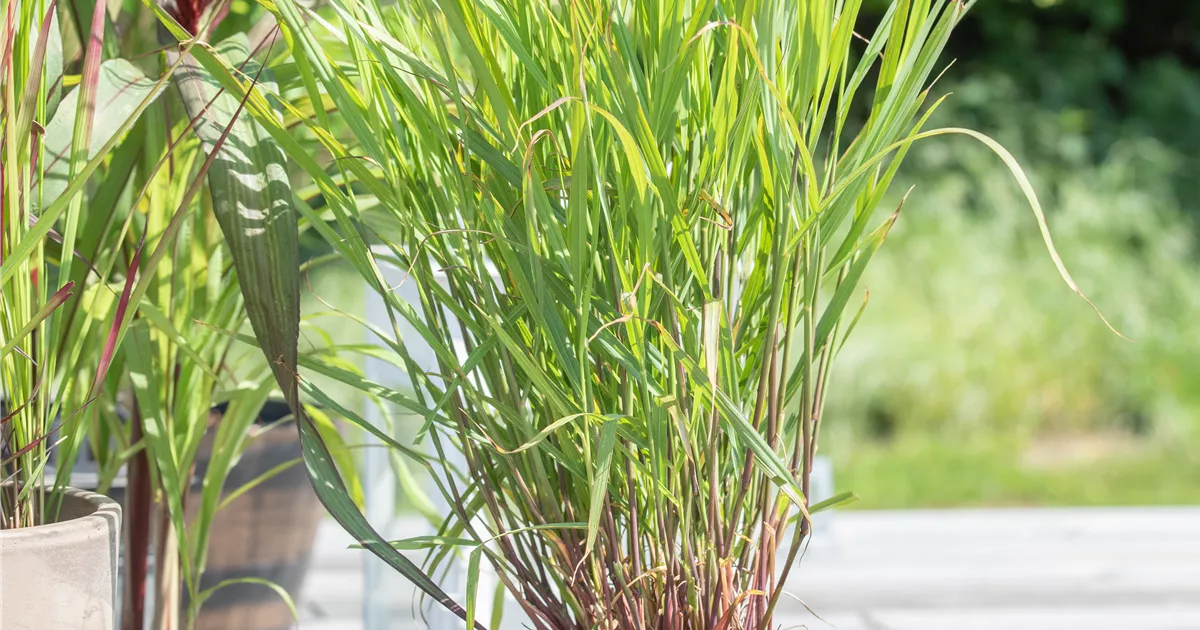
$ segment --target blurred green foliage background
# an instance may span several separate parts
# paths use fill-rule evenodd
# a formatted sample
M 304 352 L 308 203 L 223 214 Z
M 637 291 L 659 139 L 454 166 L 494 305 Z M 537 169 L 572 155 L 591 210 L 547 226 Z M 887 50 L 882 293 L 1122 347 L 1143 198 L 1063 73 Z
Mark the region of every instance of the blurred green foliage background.
M 917 147 L 906 166 L 905 187 L 915 185 L 896 228 L 866 274 L 871 304 L 838 362 L 826 416 L 825 451 L 835 460 L 837 487 L 858 492 L 863 508 L 961 505 L 1186 503 L 1200 501 L 1200 262 L 1197 248 L 1200 202 L 1200 3 L 1165 0 L 980 0 L 957 33 L 945 58 L 956 60 L 934 92 L 954 92 L 934 123 L 974 127 L 997 138 L 1015 154 L 1035 183 L 1063 258 L 1083 289 L 1129 341 L 1118 338 L 1058 279 L 1023 199 L 998 160 L 968 141 L 939 139 Z

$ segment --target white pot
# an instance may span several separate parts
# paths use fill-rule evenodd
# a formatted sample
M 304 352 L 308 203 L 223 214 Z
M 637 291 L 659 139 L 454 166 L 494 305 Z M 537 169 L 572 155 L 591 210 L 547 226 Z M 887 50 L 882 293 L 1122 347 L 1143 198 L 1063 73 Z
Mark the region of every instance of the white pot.
M 121 512 L 118 504 L 105 496 L 68 487 L 64 492 L 59 521 L 35 527 L 0 530 L 0 628 L 7 630 L 39 630 L 53 628 L 69 628 L 83 630 L 112 630 L 116 627 L 117 567 Z

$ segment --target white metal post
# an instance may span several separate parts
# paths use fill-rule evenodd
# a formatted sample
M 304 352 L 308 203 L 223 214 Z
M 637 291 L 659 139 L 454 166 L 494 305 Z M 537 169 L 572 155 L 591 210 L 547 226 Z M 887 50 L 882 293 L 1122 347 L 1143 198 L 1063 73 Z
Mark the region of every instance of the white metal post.
M 396 532 L 397 524 L 402 520 L 407 523 L 414 522 L 411 518 L 398 518 L 396 502 L 396 482 L 385 449 L 368 448 L 364 463 L 364 491 L 367 496 L 367 517 L 386 535 L 393 534 L 395 538 L 411 536 L 414 532 Z M 395 616 L 391 606 L 395 590 L 386 588 L 392 569 L 372 555 L 364 563 L 364 621 L 366 630 L 391 630 L 390 622 Z M 411 326 L 401 321 L 398 327 L 411 356 L 421 370 L 434 373 L 439 371 L 435 354 Z M 409 384 L 408 377 L 393 365 L 377 359 L 368 359 L 366 366 L 367 378 L 396 389 L 406 389 Z M 404 270 L 385 265 L 382 269 L 386 283 L 395 288 L 397 296 L 412 305 L 420 312 L 419 296 L 415 282 L 404 278 Z M 430 630 L 462 630 L 465 625 L 461 620 L 428 599 L 424 611 Z M 465 559 L 457 557 L 439 585 L 453 598 L 461 603 L 465 596 Z M 368 321 L 385 330 L 391 330 L 391 323 L 382 297 L 369 290 L 366 305 Z M 478 605 L 480 619 L 490 618 L 495 578 L 485 566 L 481 573 Z M 428 495 L 439 513 L 450 514 L 451 507 L 430 481 Z M 453 323 L 450 328 L 456 352 L 463 361 L 466 357 L 465 345 Z M 446 453 L 449 463 L 461 470 L 466 470 L 466 458 L 459 452 L 451 450 Z M 381 413 L 372 406 L 368 411 L 367 420 L 382 426 L 384 420 Z M 432 526 L 424 525 L 427 533 L 434 534 Z M 438 274 L 438 282 L 445 282 L 444 276 Z M 371 333 L 371 342 L 379 342 Z

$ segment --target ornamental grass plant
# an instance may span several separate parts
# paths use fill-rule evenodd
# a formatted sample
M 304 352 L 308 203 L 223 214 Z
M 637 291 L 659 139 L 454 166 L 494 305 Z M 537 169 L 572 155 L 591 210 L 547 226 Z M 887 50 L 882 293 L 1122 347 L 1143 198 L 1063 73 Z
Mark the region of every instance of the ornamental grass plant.
M 1063 280 L 1079 292 L 1056 254 L 1033 189 L 1012 156 L 984 134 L 962 128 L 924 129 L 940 101 L 930 102 L 928 89 L 945 66 L 939 54 L 971 2 L 896 0 L 878 24 L 859 23 L 859 0 L 419 0 L 392 5 L 366 0 L 336 0 L 317 10 L 278 0 L 271 5 L 292 55 L 279 100 L 297 129 L 278 123 L 246 79 L 213 70 L 227 90 L 251 93 L 249 110 L 321 191 L 320 199 L 294 207 L 383 300 L 391 326 L 371 327 L 385 349 L 343 348 L 386 359 L 407 373 L 408 386 L 397 390 L 365 380 L 325 353 L 297 354 L 295 337 L 271 325 L 296 319 L 292 294 L 274 310 L 250 311 L 259 339 L 295 409 L 301 392 L 366 428 L 406 458 L 429 471 L 450 509 L 435 534 L 385 544 L 352 504 L 310 422 L 299 422 L 313 483 L 332 513 L 370 549 L 471 625 L 479 626 L 479 571 L 487 563 L 535 629 L 771 628 L 789 576 L 811 531 L 812 515 L 853 497 L 808 502 L 812 464 L 819 443 L 831 364 L 867 303 L 859 279 L 902 209 L 879 207 L 914 141 L 954 134 L 969 136 L 991 148 L 1019 183 Z M 333 378 L 423 418 L 417 446 L 399 443 L 304 378 L 304 371 Z M 431 580 L 459 555 L 467 561 L 465 602 L 455 602 Z M 406 303 L 387 280 L 394 272 L 417 289 L 420 300 Z M 418 347 L 432 350 L 438 368 L 423 371 L 415 357 Z M 256 282 L 274 283 L 270 261 L 261 261 Z M 396 550 L 427 550 L 420 566 Z M 244 242 L 233 255 L 263 257 Z
M 121 471 L 125 470 L 123 628 L 192 628 L 202 605 L 215 591 L 235 585 L 273 588 L 292 606 L 284 589 L 257 577 L 237 577 L 201 588 L 215 512 L 280 470 L 270 471 L 238 488 L 225 488 L 231 470 L 257 431 L 250 429 L 275 384 L 263 362 L 233 365 L 230 331 L 245 322 L 245 300 L 272 300 L 270 292 L 256 292 L 246 299 L 226 243 L 224 217 L 237 211 L 250 215 L 292 198 L 277 146 L 258 141 L 254 120 L 237 116 L 244 103 L 222 92 L 188 51 L 218 55 L 268 88 L 271 78 L 251 56 L 245 13 L 230 20 L 236 34 L 211 47 L 210 30 L 229 8 L 226 3 L 197 2 L 167 10 L 152 2 L 110 8 L 109 3 L 59 5 L 53 0 L 5 3 L 0 13 L 0 106 L 3 110 L 0 146 L 0 529 L 41 526 L 57 519 L 59 489 L 80 481 L 72 476 L 75 460 L 86 449 L 96 465 L 93 489 L 107 494 Z M 206 466 L 192 519 L 185 506 L 202 448 Z M 156 14 L 180 36 L 164 49 L 155 26 Z M 210 410 L 226 402 L 217 427 L 210 426 Z M 246 174 L 266 171 L 279 174 L 269 184 Z M 23 567 L 5 567 L 5 577 L 16 580 Z M 155 556 L 153 586 L 148 588 L 151 555 Z M 255 42 L 266 51 L 274 40 Z

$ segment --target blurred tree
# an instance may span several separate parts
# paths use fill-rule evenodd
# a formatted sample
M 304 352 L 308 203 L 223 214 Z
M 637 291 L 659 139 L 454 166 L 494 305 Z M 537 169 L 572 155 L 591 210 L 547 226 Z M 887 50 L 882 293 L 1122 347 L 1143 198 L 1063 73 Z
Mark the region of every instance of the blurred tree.
M 957 60 L 941 88 L 956 92 L 952 103 L 957 122 L 990 130 L 1015 149 L 1037 170 L 1070 169 L 1093 165 L 1103 160 L 1117 142 L 1134 138 L 1152 138 L 1177 152 L 1181 158 L 1173 172 L 1164 174 L 1173 181 L 1174 194 L 1193 221 L 1200 221 L 1200 205 L 1193 201 L 1200 192 L 1200 179 L 1193 176 L 1200 167 L 1200 153 L 1193 150 L 1200 142 L 1200 1 L 1186 0 L 978 0 L 951 43 L 945 57 Z M 885 4 L 879 0 L 867 2 L 878 17 Z

